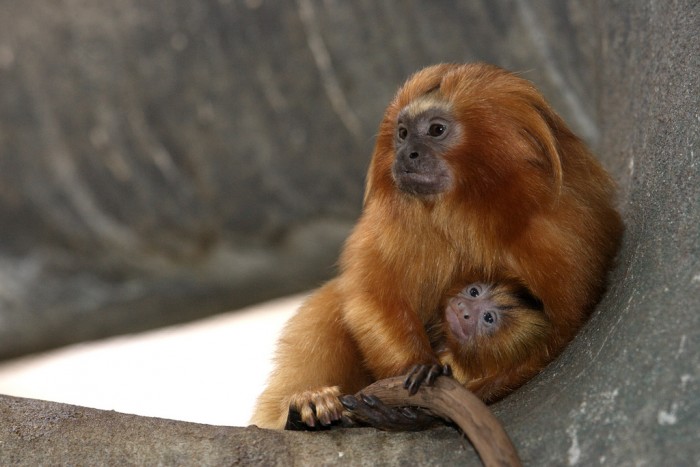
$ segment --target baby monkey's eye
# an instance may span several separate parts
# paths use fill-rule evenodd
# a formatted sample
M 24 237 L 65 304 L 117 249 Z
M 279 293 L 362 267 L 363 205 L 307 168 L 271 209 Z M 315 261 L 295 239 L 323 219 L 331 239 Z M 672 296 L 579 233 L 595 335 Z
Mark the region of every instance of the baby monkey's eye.
M 435 124 L 431 124 L 428 130 L 428 134 L 433 137 L 437 137 L 440 136 L 445 132 L 447 128 L 446 126 L 442 124 L 434 123 Z
M 479 290 L 475 287 L 471 287 L 468 292 L 471 297 L 478 297 L 479 295 Z
M 495 320 L 494 319 L 493 315 L 489 312 L 487 312 L 483 315 L 483 319 L 486 323 L 491 324 L 493 324 Z
M 404 127 L 399 127 L 397 133 L 398 137 L 400 140 L 404 140 L 407 136 L 407 129 Z

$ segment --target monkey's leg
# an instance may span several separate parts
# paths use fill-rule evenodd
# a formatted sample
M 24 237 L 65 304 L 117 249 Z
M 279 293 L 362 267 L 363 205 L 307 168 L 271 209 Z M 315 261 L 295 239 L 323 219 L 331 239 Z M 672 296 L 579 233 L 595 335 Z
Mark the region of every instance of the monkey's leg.
M 275 359 L 275 368 L 270 377 L 267 388 L 260 396 L 251 422 L 261 427 L 283 429 L 286 425 L 290 408 L 297 413 L 298 420 L 306 426 L 314 427 L 331 423 L 339 419 L 344 409 L 337 396 L 342 393 L 353 393 L 372 382 L 363 366 L 359 351 L 341 319 L 341 300 L 334 281 L 329 282 L 308 299 L 286 325 L 278 343 Z
M 332 387 L 324 387 L 317 390 L 311 390 L 293 395 L 289 404 L 289 410 L 287 420 L 285 425 L 285 429 L 290 430 L 317 430 L 328 429 L 332 425 L 336 425 L 340 424 L 343 414 L 343 408 L 339 399 L 340 391 L 337 385 Z M 345 424 L 351 424 L 350 420 L 346 420 Z

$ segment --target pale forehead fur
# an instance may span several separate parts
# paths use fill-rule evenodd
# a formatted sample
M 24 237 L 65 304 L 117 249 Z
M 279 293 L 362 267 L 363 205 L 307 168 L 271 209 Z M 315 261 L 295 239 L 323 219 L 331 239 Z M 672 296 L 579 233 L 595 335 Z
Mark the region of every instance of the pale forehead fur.
M 412 101 L 402 109 L 401 114 L 413 118 L 430 109 L 439 109 L 447 111 L 451 110 L 451 105 L 440 97 L 435 91 L 419 97 Z

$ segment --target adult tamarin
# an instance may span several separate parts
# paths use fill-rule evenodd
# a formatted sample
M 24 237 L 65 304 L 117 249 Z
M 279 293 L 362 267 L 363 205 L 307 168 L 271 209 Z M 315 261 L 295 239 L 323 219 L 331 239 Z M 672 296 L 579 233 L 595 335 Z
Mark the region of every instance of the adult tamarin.
M 580 139 L 573 134 L 530 82 L 495 66 L 480 64 L 440 64 L 418 71 L 401 88 L 384 113 L 367 178 L 363 212 L 341 255 L 339 275 L 312 295 L 285 327 L 278 345 L 274 370 L 256 408 L 252 422 L 262 427 L 283 428 L 289 408 L 299 412 L 306 425 L 327 424 L 340 418 L 343 408 L 337 395 L 355 392 L 377 379 L 404 374 L 415 365 L 432 366 L 440 364 L 424 327 L 441 311 L 440 305 L 451 289 L 472 282 L 518 281 L 540 299 L 552 330 L 545 344 L 549 360 L 559 354 L 581 326 L 602 294 L 605 276 L 618 247 L 623 225 L 613 205 L 614 184 Z

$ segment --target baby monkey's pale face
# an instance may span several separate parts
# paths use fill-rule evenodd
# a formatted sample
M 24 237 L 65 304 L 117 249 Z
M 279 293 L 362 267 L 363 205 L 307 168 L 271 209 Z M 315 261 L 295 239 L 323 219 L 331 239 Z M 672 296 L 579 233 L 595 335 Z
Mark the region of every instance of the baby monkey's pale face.
M 531 337 L 542 334 L 550 325 L 545 317 L 542 302 L 528 290 L 522 286 L 506 282 L 486 283 L 477 282 L 469 284 L 448 301 L 445 311 L 445 320 L 452 335 L 460 344 L 471 344 L 488 339 L 491 343 L 496 342 L 491 339 L 498 335 L 531 335 Z M 536 339 L 523 339 L 528 342 Z
M 473 283 L 466 286 L 462 291 L 449 301 L 446 311 L 446 320 L 451 330 L 457 339 L 461 341 L 468 341 L 481 336 L 491 336 L 498 330 L 502 320 L 500 314 L 504 311 L 498 302 L 493 285 L 481 283 Z

